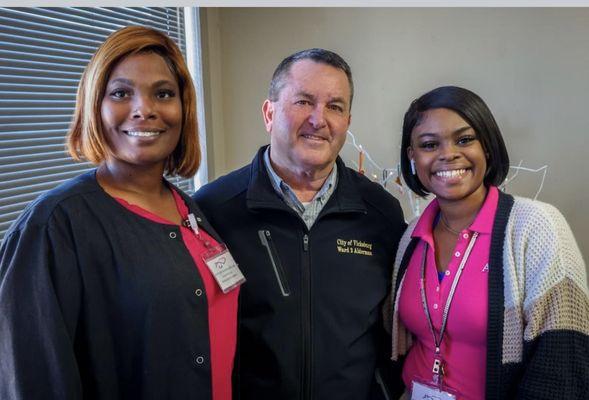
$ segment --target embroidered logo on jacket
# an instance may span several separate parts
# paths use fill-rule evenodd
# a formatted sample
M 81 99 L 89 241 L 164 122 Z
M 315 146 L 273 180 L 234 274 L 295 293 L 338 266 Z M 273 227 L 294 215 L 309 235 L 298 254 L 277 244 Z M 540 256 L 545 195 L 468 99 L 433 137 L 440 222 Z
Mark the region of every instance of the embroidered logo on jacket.
M 339 253 L 350 254 L 356 254 L 368 256 L 373 256 L 372 250 L 373 244 L 359 240 L 353 239 L 346 240 L 344 239 L 337 239 L 336 242 L 337 250 Z

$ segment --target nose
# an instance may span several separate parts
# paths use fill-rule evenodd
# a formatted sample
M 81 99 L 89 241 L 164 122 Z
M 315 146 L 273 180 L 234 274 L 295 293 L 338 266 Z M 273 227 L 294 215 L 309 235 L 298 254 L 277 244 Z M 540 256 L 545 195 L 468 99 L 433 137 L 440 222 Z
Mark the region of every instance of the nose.
M 311 113 L 308 120 L 311 125 L 314 129 L 320 129 L 326 126 L 326 122 L 325 117 L 323 105 L 316 105 L 311 112 Z
M 138 96 L 133 104 L 132 119 L 144 119 L 144 120 L 156 118 L 155 108 L 154 103 L 149 96 Z
M 460 157 L 460 153 L 457 147 L 452 143 L 447 143 L 440 146 L 440 148 L 439 159 L 445 161 L 452 161 Z

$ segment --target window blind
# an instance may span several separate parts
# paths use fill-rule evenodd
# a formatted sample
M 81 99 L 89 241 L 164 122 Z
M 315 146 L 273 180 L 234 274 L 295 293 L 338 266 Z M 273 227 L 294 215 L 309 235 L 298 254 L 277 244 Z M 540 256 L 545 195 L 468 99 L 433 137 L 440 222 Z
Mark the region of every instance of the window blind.
M 140 25 L 153 27 L 168 34 L 186 55 L 186 43 L 183 8 L 0 8 L 0 239 L 29 202 L 44 192 L 73 177 L 94 167 L 89 163 L 74 162 L 65 151 L 65 137 L 74 111 L 77 86 L 83 70 L 96 49 L 111 32 L 128 25 Z M 182 189 L 189 192 L 193 191 L 192 179 L 170 178 L 170 180 Z

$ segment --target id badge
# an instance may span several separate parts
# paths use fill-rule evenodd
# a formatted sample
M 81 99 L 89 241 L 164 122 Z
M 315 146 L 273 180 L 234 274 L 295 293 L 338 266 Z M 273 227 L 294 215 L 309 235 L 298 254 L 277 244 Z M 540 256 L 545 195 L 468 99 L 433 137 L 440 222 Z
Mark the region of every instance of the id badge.
M 207 252 L 202 257 L 217 282 L 223 293 L 227 293 L 241 284 L 245 282 L 245 278 L 239 268 L 237 264 L 224 244 L 219 244 Z
M 457 400 L 457 392 L 448 388 L 439 388 L 433 384 L 429 384 L 415 380 L 413 380 L 412 383 L 411 400 Z

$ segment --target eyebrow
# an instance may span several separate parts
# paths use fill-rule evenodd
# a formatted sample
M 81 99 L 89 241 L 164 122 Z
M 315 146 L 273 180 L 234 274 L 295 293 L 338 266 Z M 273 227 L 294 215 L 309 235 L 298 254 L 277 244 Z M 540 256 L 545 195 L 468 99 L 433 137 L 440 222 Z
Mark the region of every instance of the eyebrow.
M 125 78 L 116 78 L 110 81 L 109 80 L 109 84 L 118 83 L 123 83 L 129 85 L 133 85 L 133 81 Z
M 453 131 L 452 134 L 454 136 L 458 135 L 470 129 L 474 129 L 471 126 L 467 125 Z M 420 138 L 430 136 L 435 136 L 438 134 L 429 132 L 424 132 L 420 134 L 419 133 L 418 138 Z
M 347 103 L 343 98 L 339 97 L 335 97 L 330 100 L 330 103 L 340 103 L 344 105 L 347 105 Z
M 132 86 L 134 85 L 134 81 L 129 79 L 123 78 L 116 78 L 109 82 L 109 86 L 115 83 L 122 83 L 127 85 Z M 174 85 L 173 81 L 166 79 L 162 79 L 164 80 L 159 80 L 153 83 L 152 86 L 155 87 L 161 86 L 167 84 Z
M 303 91 L 295 92 L 295 96 L 301 96 L 311 100 L 315 100 L 315 96 Z M 345 105 L 348 103 L 341 97 L 333 97 L 327 102 L 330 103 L 342 103 L 340 104 Z

